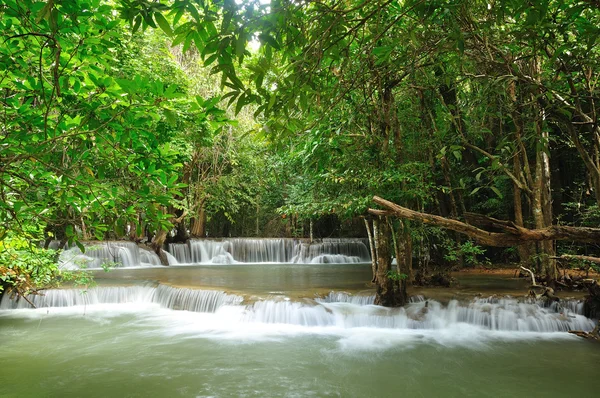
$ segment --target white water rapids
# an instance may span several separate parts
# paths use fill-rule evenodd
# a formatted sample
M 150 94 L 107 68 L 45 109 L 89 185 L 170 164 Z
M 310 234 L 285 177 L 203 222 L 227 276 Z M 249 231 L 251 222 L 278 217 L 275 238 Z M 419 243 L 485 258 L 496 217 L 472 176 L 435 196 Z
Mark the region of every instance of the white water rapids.
M 600 353 L 596 346 L 564 331 L 571 329 L 591 329 L 594 323 L 581 315 L 581 302 L 568 301 L 550 307 L 508 298 L 494 298 L 442 303 L 416 296 L 405 308 L 393 309 L 373 306 L 373 296 L 353 295 L 338 291 L 320 297 L 295 300 L 282 296 L 250 295 L 244 297 L 215 290 L 186 289 L 161 284 L 112 287 L 104 286 L 86 290 L 51 290 L 44 296 L 30 296 L 39 308 L 33 309 L 24 301 L 13 301 L 6 294 L 0 303 L 0 333 L 3 345 L 1 382 L 16 397 L 39 397 L 43 396 L 103 398 L 109 396 L 196 397 L 399 397 L 532 397 L 594 396 L 600 386 L 596 374 Z
M 170 265 L 207 264 L 264 263 L 336 264 L 362 263 L 371 261 L 369 251 L 363 239 L 326 239 L 310 243 L 304 240 L 295 239 L 243 238 L 215 239 L 194 239 L 185 243 L 169 244 L 166 253 Z M 142 248 L 133 242 L 117 241 L 86 243 L 85 254 L 75 245 L 63 251 L 60 256 L 61 268 L 74 270 L 83 268 L 96 269 L 106 265 L 119 268 L 133 268 L 162 266 L 159 257 L 152 251 Z
M 142 313 L 151 318 L 166 318 L 170 333 L 188 333 L 220 339 L 261 339 L 283 334 L 315 334 L 336 335 L 350 340 L 345 343 L 370 346 L 383 336 L 392 343 L 400 339 L 425 339 L 441 340 L 446 344 L 477 341 L 497 338 L 508 339 L 518 338 L 571 337 L 563 332 L 571 330 L 591 330 L 595 323 L 582 315 L 582 304 L 577 301 L 567 301 L 547 307 L 535 302 L 523 302 L 510 298 L 477 299 L 464 303 L 452 299 L 447 305 L 417 296 L 406 307 L 393 309 L 372 305 L 373 296 L 354 296 L 340 292 L 333 292 L 323 298 L 292 301 L 287 298 L 254 299 L 245 305 L 243 297 L 214 290 L 185 289 L 159 285 L 157 286 L 97 287 L 84 291 L 73 289 L 49 290 L 44 295 L 29 297 L 38 309 L 32 309 L 25 300 L 14 300 L 5 295 L 0 303 L 0 314 L 37 317 L 52 315 L 112 317 L 120 313 Z

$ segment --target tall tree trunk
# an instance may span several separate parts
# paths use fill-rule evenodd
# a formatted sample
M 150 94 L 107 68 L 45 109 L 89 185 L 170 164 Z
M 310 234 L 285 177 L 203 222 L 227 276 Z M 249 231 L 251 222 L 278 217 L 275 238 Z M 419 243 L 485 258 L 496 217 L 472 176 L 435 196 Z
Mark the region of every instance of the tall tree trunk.
M 450 175 L 450 166 L 447 159 L 444 155 L 441 159 L 442 168 L 445 182 L 448 188 L 448 195 L 450 199 L 451 207 L 451 216 L 456 219 L 459 219 L 459 214 L 456 199 L 453 190 L 453 186 L 452 181 Z M 460 250 L 457 260 L 457 264 L 461 269 L 464 265 L 464 256 Z M 462 236 L 458 233 L 454 233 L 454 238 L 459 248 L 463 241 Z
M 407 276 L 407 283 L 412 286 L 414 282 L 413 259 L 413 250 L 412 237 L 409 230 L 406 226 L 405 222 L 405 227 L 403 237 L 405 244 L 406 256 Z
M 206 236 L 206 215 L 205 210 L 202 204 L 197 215 L 193 218 L 191 223 L 190 234 L 192 237 L 203 238 Z
M 260 236 L 260 206 L 258 201 L 257 199 L 256 207 L 256 211 L 255 230 L 255 236 L 258 237 Z
M 372 229 L 369 224 L 369 220 L 365 219 L 365 225 L 366 223 L 370 244 L 372 264 L 372 278 L 371 283 L 375 283 L 377 278 L 377 252 L 376 248 L 377 246 L 377 232 L 378 220 L 372 220 Z
M 513 198 L 515 226 L 524 227 L 523 207 L 522 196 L 523 190 L 518 182 L 521 181 L 524 186 L 528 186 L 531 191 L 532 187 L 529 185 L 532 181 L 527 154 L 521 139 L 524 127 L 519 105 L 517 91 L 517 83 L 514 81 L 509 84 L 508 92 L 512 102 L 511 116 L 515 127 L 516 152 L 513 158 L 513 173 L 519 181 L 513 181 Z M 520 263 L 524 265 L 528 264 L 531 258 L 532 246 L 527 244 L 517 246 Z M 523 163 L 526 166 L 523 171 Z M 520 161 L 523 157 L 524 161 Z
M 522 206 L 522 192 L 517 183 L 513 183 L 514 207 L 514 213 L 515 225 L 520 227 L 524 227 L 523 211 Z M 520 262 L 523 265 L 528 264 L 531 255 L 529 246 L 524 244 L 517 246 Z M 514 174 L 517 175 L 521 170 L 520 157 L 517 153 L 514 158 Z
M 545 128 L 545 110 L 537 100 L 542 94 L 540 91 L 531 96 L 535 114 L 534 123 L 534 128 L 537 138 L 535 165 L 535 177 L 533 191 L 533 199 L 532 204 L 535 227 L 537 229 L 542 229 L 551 226 L 553 221 L 552 211 L 551 194 L 550 164 L 549 153 L 549 135 Z M 548 281 L 555 281 L 558 277 L 558 272 L 555 258 L 554 241 L 542 241 L 537 244 L 538 249 L 539 267 L 538 271 L 545 276 Z M 533 66 L 534 76 L 539 79 L 541 72 L 538 60 L 534 59 Z
M 400 227 L 397 233 L 394 229 L 393 223 L 387 218 L 386 220 L 391 230 L 393 241 L 396 260 L 396 276 L 393 281 L 396 298 L 402 303 L 402 305 L 408 301 L 407 286 L 408 273 L 407 268 L 408 257 L 413 255 L 407 251 L 407 249 L 403 232 L 404 228 L 402 220 L 399 220 Z
M 390 271 L 392 271 L 391 258 L 391 247 L 390 240 L 391 232 L 387 221 L 383 218 L 374 219 L 374 225 L 377 224 L 377 229 L 374 228 L 374 237 L 376 249 L 376 258 L 377 262 L 376 277 L 376 295 L 375 304 L 390 307 L 401 306 L 405 304 L 406 300 L 399 290 L 395 288 L 394 281 L 390 276 Z
M 80 218 L 81 223 L 82 237 L 84 241 L 86 241 L 90 239 L 90 237 L 88 233 L 85 221 L 82 215 Z

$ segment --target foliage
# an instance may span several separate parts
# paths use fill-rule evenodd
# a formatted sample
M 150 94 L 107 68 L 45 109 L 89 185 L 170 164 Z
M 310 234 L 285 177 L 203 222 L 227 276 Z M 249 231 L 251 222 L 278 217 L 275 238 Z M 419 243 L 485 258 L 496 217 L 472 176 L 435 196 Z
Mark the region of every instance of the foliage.
M 94 283 L 91 277 L 86 271 L 73 272 L 60 270 L 58 262 L 59 251 L 43 249 L 32 243 L 38 241 L 42 235 L 40 229 L 29 227 L 23 233 L 17 234 L 10 232 L 0 243 L 0 294 L 6 290 L 10 293 L 22 296 L 36 293 L 42 290 L 55 287 L 62 283 L 68 282 L 78 286 L 88 286 Z
M 399 273 L 398 271 L 394 270 L 390 270 L 387 275 L 389 279 L 393 280 L 394 281 L 400 281 L 404 280 L 408 278 L 408 275 L 407 275 L 403 273 Z
M 9 288 L 16 291 L 20 294 L 25 295 L 44 287 L 51 286 L 60 274 L 57 262 L 58 253 L 53 250 L 46 250 L 38 248 L 32 245 L 31 241 L 32 235 L 25 235 L 17 236 L 10 233 L 5 239 L 0 242 L 0 281 L 0 291 Z
M 282 0 L 256 1 L 38 0 L 5 0 L 0 7 L 0 83 L 3 111 L 0 115 L 0 241 L 10 235 L 26 237 L 29 225 L 43 226 L 47 238 L 76 242 L 81 239 L 117 237 L 151 238 L 174 228 L 200 230 L 206 216 L 213 232 L 236 221 L 239 233 L 260 234 L 262 225 L 287 223 L 289 233 L 305 220 L 327 217 L 350 218 L 366 213 L 374 194 L 409 207 L 459 219 L 471 210 L 539 229 L 557 221 L 580 226 L 596 226 L 600 201 L 600 132 L 597 115 L 600 12 L 595 2 L 546 0 L 532 4 L 515 1 L 489 3 L 476 0 L 301 2 Z M 432 252 L 441 241 L 449 248 L 446 259 L 476 263 L 484 250 L 452 235 L 414 225 L 410 231 L 421 253 Z M 536 255 L 550 259 L 552 249 Z
M 172 203 L 182 185 L 177 183 L 177 172 L 181 167 L 170 144 L 161 130 L 173 109 L 171 103 L 181 96 L 179 86 L 155 79 L 151 76 L 131 72 L 129 53 L 121 20 L 115 17 L 111 3 L 93 0 L 84 7 L 78 2 L 7 1 L 2 5 L 2 36 L 5 44 L 0 51 L 4 111 L 0 117 L 2 149 L 0 156 L 4 166 L 0 175 L 1 221 L 4 230 L 18 228 L 25 219 L 29 224 L 44 223 L 59 227 L 54 233 L 58 239 L 78 240 L 74 225 L 86 229 L 86 234 L 101 239 L 113 228 L 122 229 L 133 215 L 143 212 L 153 228 L 169 227 L 168 217 L 160 208 Z
M 465 241 L 464 243 L 452 244 L 446 247 L 447 253 L 443 256 L 448 261 L 454 263 L 458 261 L 462 257 L 464 260 L 466 266 L 474 266 L 489 263 L 489 260 L 484 255 L 486 250 L 470 241 Z M 483 255 L 483 259 L 479 259 L 482 257 Z

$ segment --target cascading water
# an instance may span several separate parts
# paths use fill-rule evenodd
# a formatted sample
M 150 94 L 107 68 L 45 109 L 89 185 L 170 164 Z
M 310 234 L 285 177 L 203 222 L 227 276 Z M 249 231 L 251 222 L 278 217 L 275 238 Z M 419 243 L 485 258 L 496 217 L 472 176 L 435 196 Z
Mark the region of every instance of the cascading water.
M 157 287 L 149 286 L 105 287 L 97 287 L 85 290 L 73 289 L 56 289 L 45 291 L 43 295 L 29 295 L 27 299 L 38 308 L 86 306 L 106 304 L 128 304 L 132 303 L 143 304 L 157 304 L 164 308 L 176 310 L 183 310 L 197 312 L 215 312 L 221 305 L 234 305 L 242 302 L 242 297 L 214 290 L 202 290 L 178 288 L 162 285 Z M 3 296 L 0 302 L 0 310 L 32 308 L 27 300 L 11 298 L 8 294 Z
M 160 266 L 161 262 L 158 256 L 153 252 L 148 250 L 142 249 L 134 242 L 116 241 L 109 241 L 86 244 L 84 253 L 76 246 L 70 247 L 60 253 L 59 262 L 62 269 L 75 270 L 84 268 L 89 269 L 100 268 L 104 266 L 113 267 L 126 267 L 124 268 L 136 267 Z
M 375 300 L 375 295 L 352 295 L 348 293 L 344 292 L 330 292 L 326 297 L 322 298 L 317 298 L 316 301 L 322 303 L 343 302 L 350 303 L 358 305 L 373 305 Z
M 231 238 L 220 240 L 191 240 L 184 244 L 169 244 L 166 254 L 169 265 L 188 264 L 223 264 L 246 263 L 269 263 L 338 264 L 370 262 L 370 254 L 364 239 L 325 239 L 319 242 L 310 243 L 295 239 L 273 239 Z M 84 268 L 95 269 L 106 266 L 120 268 L 161 266 L 160 258 L 154 252 L 143 249 L 133 242 L 117 241 L 87 243 L 84 254 L 77 246 L 69 247 L 62 252 L 59 260 L 62 269 L 75 270 Z
M 367 246 L 363 240 L 327 239 L 322 242 L 309 244 L 307 243 L 301 243 L 292 261 L 295 263 L 349 263 L 370 262 L 370 255 Z
M 321 299 L 300 301 L 280 300 L 260 300 L 244 306 L 242 296 L 228 294 L 221 291 L 185 289 L 159 285 L 160 286 L 104 287 L 93 288 L 84 292 L 76 289 L 50 290 L 43 295 L 30 296 L 30 301 L 39 308 L 90 306 L 105 304 L 120 304 L 131 303 L 157 305 L 162 308 L 214 314 L 217 323 L 227 320 L 233 328 L 243 328 L 243 324 L 276 324 L 300 326 L 306 328 L 332 328 L 336 329 L 369 328 L 405 330 L 447 330 L 466 325 L 480 330 L 514 332 L 565 332 L 569 330 L 591 330 L 595 323 L 581 314 L 582 307 L 578 301 L 566 301 L 546 307 L 534 302 L 525 302 L 508 298 L 477 299 L 464 303 L 454 300 L 445 305 L 433 300 L 427 300 L 417 297 L 404 308 L 388 308 L 372 305 L 373 296 L 353 296 L 346 293 L 333 292 Z M 31 308 L 26 300 L 13 300 L 6 294 L 0 303 L 1 310 Z
M 370 262 L 370 256 L 369 251 L 363 239 L 325 239 L 320 242 L 309 243 L 301 240 L 291 239 L 269 239 L 232 238 L 220 240 L 191 240 L 185 244 L 170 244 L 168 250 L 181 264 L 202 264 L 211 263 L 215 264 L 248 263 L 300 263 L 304 264 L 331 263 L 336 264 Z

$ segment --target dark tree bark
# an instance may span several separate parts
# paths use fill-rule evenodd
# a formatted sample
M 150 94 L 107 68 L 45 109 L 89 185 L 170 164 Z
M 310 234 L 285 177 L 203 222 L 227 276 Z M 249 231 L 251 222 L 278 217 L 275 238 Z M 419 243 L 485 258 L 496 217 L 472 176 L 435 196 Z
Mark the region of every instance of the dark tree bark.
M 394 279 L 390 273 L 392 270 L 392 258 L 391 231 L 387 221 L 382 217 L 373 220 L 373 229 L 376 257 L 376 271 L 375 275 L 376 293 L 375 304 L 387 307 L 395 307 L 404 305 L 406 302 L 406 285 L 405 281 L 398 281 Z
M 600 318 L 600 285 L 597 281 L 593 280 L 585 281 L 587 282 L 588 294 L 584 302 L 584 315 L 588 317 L 596 319 Z
M 192 220 L 190 234 L 193 237 L 197 237 L 202 238 L 206 236 L 206 215 L 205 210 L 202 204 L 199 209 L 198 214 Z

